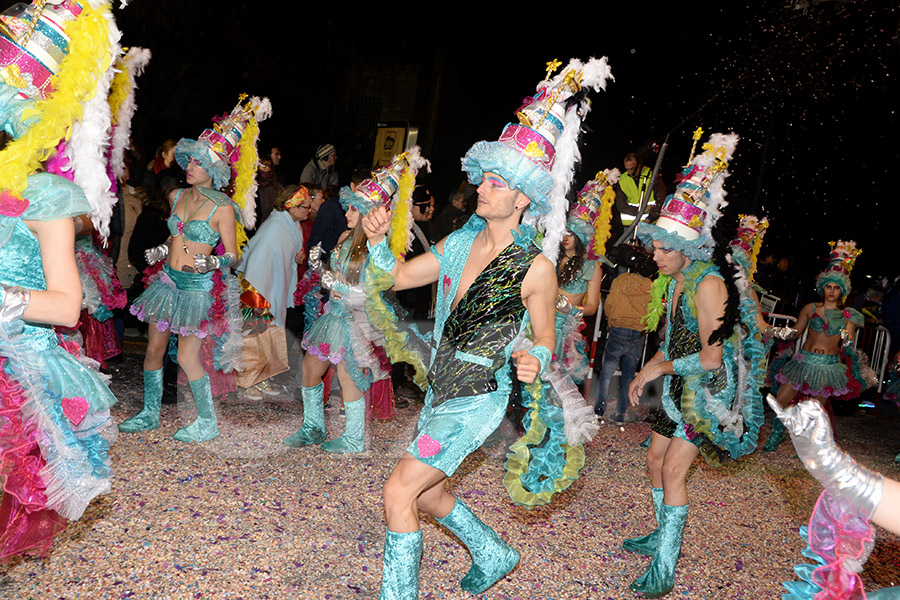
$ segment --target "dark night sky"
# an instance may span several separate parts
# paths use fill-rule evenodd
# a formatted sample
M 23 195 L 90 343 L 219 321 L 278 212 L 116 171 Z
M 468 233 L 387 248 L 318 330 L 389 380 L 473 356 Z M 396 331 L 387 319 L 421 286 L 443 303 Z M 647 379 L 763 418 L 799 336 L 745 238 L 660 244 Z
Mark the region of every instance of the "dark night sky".
M 600 169 L 621 165 L 624 152 L 672 133 L 662 172 L 668 185 L 688 156 L 691 132 L 699 125 L 707 132 L 734 130 L 742 136 L 726 186 L 731 204 L 726 219 L 744 211 L 768 215 L 772 223 L 763 251 L 796 258 L 798 277 L 811 276 L 823 266 L 828 240 L 853 237 L 864 250 L 854 275 L 897 275 L 891 238 L 897 228 L 896 190 L 890 187 L 900 154 L 897 148 L 898 45 L 898 6 L 893 1 L 807 1 L 805 8 L 787 0 L 667 3 L 659 10 L 644 4 L 586 4 L 576 11 L 569 4 L 544 18 L 519 8 L 500 11 L 434 8 L 390 18 L 391 4 L 374 4 L 372 11 L 299 7 L 295 2 L 134 1 L 117 15 L 125 44 L 149 47 L 154 56 L 140 83 L 134 129 L 136 141 L 149 153 L 166 137 L 196 137 L 214 114 L 231 109 L 239 92 L 270 96 L 275 117 L 261 125 L 263 148 L 276 143 L 299 170 L 316 145 L 327 139 L 338 145 L 342 177 L 372 154 L 365 141 L 351 135 L 337 95 L 356 91 L 344 81 L 344 70 L 381 64 L 415 67 L 427 87 L 440 72 L 436 122 L 418 114 L 407 117 L 421 127 L 420 140 L 435 168 L 431 187 L 440 201 L 460 182 L 459 159 L 474 141 L 496 138 L 524 96 L 532 94 L 548 60 L 607 55 L 616 80 L 605 91 L 594 95 L 583 147 L 583 171 L 576 179 L 579 186 Z

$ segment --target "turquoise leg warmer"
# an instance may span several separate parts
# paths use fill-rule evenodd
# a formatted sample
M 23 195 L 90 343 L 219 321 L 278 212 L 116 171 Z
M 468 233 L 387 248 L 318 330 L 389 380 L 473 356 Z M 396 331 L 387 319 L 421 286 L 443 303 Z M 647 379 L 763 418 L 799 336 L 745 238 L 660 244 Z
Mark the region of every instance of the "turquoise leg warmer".
M 470 552 L 473 564 L 461 581 L 461 588 L 473 594 L 480 594 L 509 573 L 517 565 L 520 556 L 518 552 L 503 541 L 494 530 L 479 520 L 463 502 L 457 499 L 453 509 L 446 517 L 435 519 L 448 529 L 461 540 Z
M 661 511 L 663 502 L 664 492 L 663 488 L 651 487 L 651 494 L 655 512 L 655 516 L 657 524 L 657 528 L 648 534 L 640 537 L 628 538 L 623 543 L 623 548 L 628 551 L 635 552 L 651 557 L 655 555 L 657 549 L 658 531 L 658 526 L 661 518 Z
M 163 391 L 163 369 L 144 371 L 144 405 L 141 411 L 133 417 L 119 424 L 119 430 L 128 433 L 155 429 L 159 427 L 160 410 Z
M 422 554 L 423 542 L 423 535 L 421 530 L 408 533 L 396 533 L 386 530 L 384 550 L 384 564 L 382 585 L 379 600 L 418 600 L 418 588 L 419 568 Z
M 300 429 L 282 442 L 286 445 L 292 447 L 301 447 L 315 444 L 319 444 L 325 440 L 326 434 L 324 423 L 324 404 L 323 400 L 324 390 L 324 383 L 320 383 L 315 387 L 301 387 L 303 407 L 303 423 Z
M 208 373 L 200 379 L 189 382 L 197 409 L 198 417 L 192 424 L 176 431 L 172 438 L 184 442 L 202 442 L 218 437 L 220 433 L 217 424 L 217 419 L 214 408 Z
M 675 567 L 680 554 L 683 532 L 688 511 L 688 505 L 674 506 L 663 504 L 661 512 L 659 528 L 658 549 L 647 571 L 630 586 L 632 591 L 641 593 L 643 598 L 658 598 L 666 595 L 674 588 Z
M 333 453 L 359 453 L 365 450 L 364 434 L 365 430 L 365 400 L 363 396 L 355 401 L 345 402 L 344 409 L 346 421 L 344 434 L 338 438 L 320 444 L 323 450 Z
M 775 452 L 779 446 L 786 438 L 786 431 L 784 426 L 780 419 L 775 415 L 772 429 L 769 437 L 762 449 L 765 452 Z

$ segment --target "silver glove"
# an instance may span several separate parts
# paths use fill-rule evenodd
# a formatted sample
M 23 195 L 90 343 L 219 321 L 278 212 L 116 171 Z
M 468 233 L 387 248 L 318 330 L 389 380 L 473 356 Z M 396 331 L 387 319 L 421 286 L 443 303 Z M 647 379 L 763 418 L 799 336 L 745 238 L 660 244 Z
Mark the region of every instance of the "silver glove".
M 798 455 L 809 473 L 818 480 L 835 499 L 855 506 L 869 519 L 874 513 L 881 500 L 883 485 L 883 476 L 868 469 L 859 464 L 835 443 L 828 417 L 818 401 L 804 401 L 783 410 L 770 393 L 766 400 L 784 424 L 791 437 Z
M 570 314 L 577 320 L 583 316 L 583 308 L 577 305 L 573 305 L 569 299 L 565 294 L 559 293 L 556 300 L 556 310 L 563 314 Z
M 309 269 L 313 271 L 321 274 L 322 266 L 321 255 L 323 251 L 321 243 L 317 243 L 313 248 L 309 249 L 308 262 Z
M 144 256 L 148 264 L 149 265 L 154 265 L 167 257 L 169 249 L 167 242 L 160 245 L 146 250 L 145 249 Z
M 798 335 L 798 331 L 797 330 L 787 326 L 781 327 L 768 326 L 765 331 L 764 335 L 767 337 L 773 338 L 785 341 L 797 339 Z
M 842 347 L 846 348 L 852 344 L 853 340 L 849 332 L 845 328 L 840 331 Z
M 16 286 L 8 286 L 4 284 L 0 284 L 0 323 L 5 323 L 22 318 L 23 315 L 30 301 L 30 290 Z
M 236 255 L 230 252 L 220 255 L 194 254 L 194 267 L 196 272 L 203 274 L 214 270 L 226 268 L 236 262 Z

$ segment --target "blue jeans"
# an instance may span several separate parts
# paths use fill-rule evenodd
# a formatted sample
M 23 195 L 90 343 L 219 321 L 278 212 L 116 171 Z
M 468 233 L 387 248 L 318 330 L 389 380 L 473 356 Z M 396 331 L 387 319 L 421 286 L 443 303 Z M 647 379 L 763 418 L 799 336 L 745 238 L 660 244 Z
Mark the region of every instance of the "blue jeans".
M 605 411 L 609 385 L 611 380 L 621 361 L 621 376 L 616 413 L 613 418 L 617 420 L 623 420 L 628 404 L 628 389 L 635 375 L 638 364 L 640 360 L 643 347 L 643 332 L 625 328 L 611 327 L 609 333 L 604 352 L 598 383 L 598 396 L 594 408 L 596 414 L 601 414 Z

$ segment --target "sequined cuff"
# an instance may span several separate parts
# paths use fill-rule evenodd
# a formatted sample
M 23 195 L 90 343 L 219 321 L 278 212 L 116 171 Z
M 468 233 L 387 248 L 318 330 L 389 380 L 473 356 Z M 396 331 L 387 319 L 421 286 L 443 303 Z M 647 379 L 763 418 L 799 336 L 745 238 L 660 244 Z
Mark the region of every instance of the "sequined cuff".
M 367 244 L 370 255 L 370 259 L 376 267 L 386 272 L 390 273 L 393 269 L 396 263 L 396 258 L 390 250 L 386 237 L 373 247 L 368 241 Z
M 684 357 L 673 360 L 673 369 L 675 374 L 683 377 L 687 377 L 704 374 L 706 371 L 701 364 L 699 353 L 695 353 Z
M 538 359 L 540 363 L 541 367 L 539 375 L 541 375 L 546 372 L 550 364 L 552 355 L 550 350 L 544 346 L 538 345 L 529 350 L 529 354 Z

